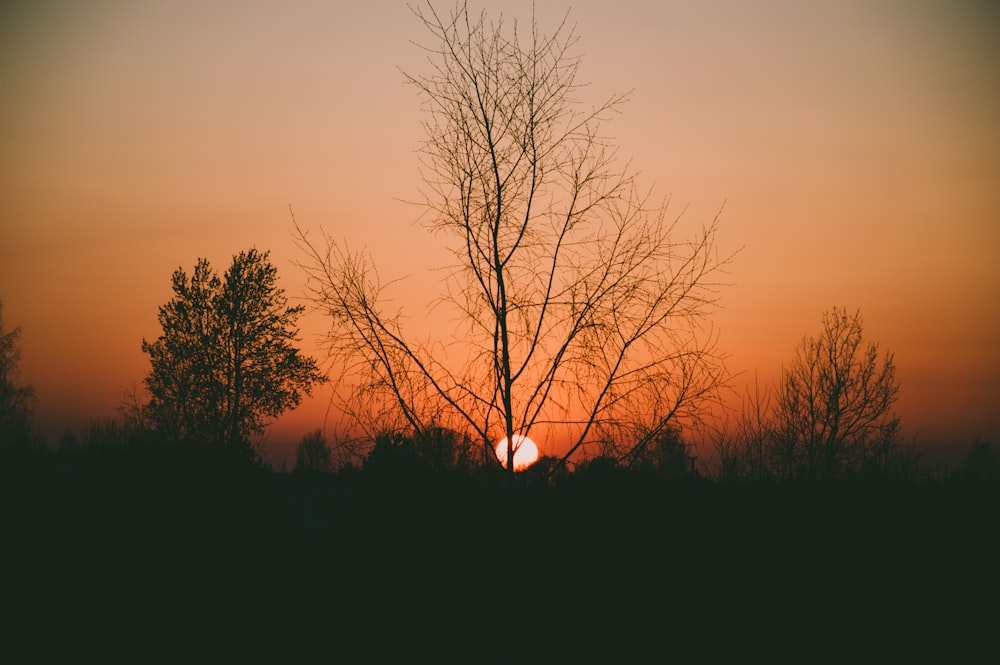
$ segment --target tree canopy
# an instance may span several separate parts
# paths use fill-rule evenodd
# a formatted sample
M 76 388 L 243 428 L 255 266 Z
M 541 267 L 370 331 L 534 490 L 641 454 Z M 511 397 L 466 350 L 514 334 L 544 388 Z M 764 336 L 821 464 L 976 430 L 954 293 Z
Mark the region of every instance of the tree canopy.
M 254 436 L 260 434 L 269 420 L 298 405 L 314 384 L 324 381 L 314 360 L 302 354 L 296 346 L 296 322 L 304 307 L 289 307 L 283 290 L 277 287 L 277 274 L 266 253 L 252 249 L 237 254 L 222 279 L 214 272 L 206 259 L 198 259 L 191 277 L 180 267 L 172 275 L 173 298 L 158 310 L 162 334 L 153 342 L 143 340 L 142 349 L 150 357 L 151 369 L 144 382 L 151 396 L 148 407 L 154 427 L 169 438 L 201 439 L 244 448 Z

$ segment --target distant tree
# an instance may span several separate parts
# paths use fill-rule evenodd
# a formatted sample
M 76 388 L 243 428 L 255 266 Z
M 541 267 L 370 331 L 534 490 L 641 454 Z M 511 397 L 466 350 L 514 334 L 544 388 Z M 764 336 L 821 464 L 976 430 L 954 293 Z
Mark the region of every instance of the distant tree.
M 462 475 L 470 474 L 482 461 L 481 450 L 470 437 L 459 432 L 441 427 L 430 427 L 419 433 L 396 431 L 381 433 L 376 437 L 374 446 L 365 459 L 363 468 L 366 472 L 384 477 Z
M 995 457 L 991 448 L 990 443 L 977 437 L 967 451 L 962 467 L 962 476 L 967 479 L 980 480 L 998 477 L 1000 470 L 997 466 Z
M 863 323 L 860 312 L 850 313 L 843 309 L 835 308 L 823 314 L 823 331 L 817 336 L 805 336 L 771 397 L 757 393 L 745 403 L 734 430 L 719 436 L 720 473 L 727 479 L 750 480 L 801 478 L 826 479 L 860 475 L 897 478 L 911 476 L 916 472 L 917 456 L 914 446 L 903 443 L 900 436 L 900 420 L 891 410 L 899 392 L 893 353 L 880 354 L 878 344 L 863 340 Z
M 122 391 L 121 401 L 118 407 L 118 419 L 124 429 L 129 433 L 129 437 L 133 444 L 142 442 L 150 443 L 155 439 L 157 434 L 149 402 L 149 395 L 144 383 L 140 385 L 133 384 Z
M 438 424 L 474 432 L 485 454 L 513 474 L 514 435 L 557 423 L 570 441 L 560 465 L 595 439 L 594 430 L 611 423 L 644 421 L 649 430 L 697 411 L 724 379 L 724 368 L 715 349 L 715 335 L 705 321 L 715 299 L 722 259 L 715 250 L 716 219 L 682 239 L 675 220 L 666 219 L 666 205 L 650 201 L 601 129 L 602 122 L 616 113 L 626 98 L 615 95 L 589 109 L 579 102 L 578 57 L 572 53 L 576 38 L 564 24 L 547 37 L 532 23 L 525 31 L 471 11 L 463 1 L 451 13 L 439 13 L 430 3 L 414 12 L 431 37 L 429 74 L 407 76 L 425 100 L 424 178 L 428 226 L 448 241 L 456 259 L 437 305 L 457 322 L 442 338 L 423 345 L 405 333 L 401 317 L 383 309 L 383 285 L 367 257 L 350 252 L 327 236 L 317 246 L 297 225 L 316 306 L 330 317 L 329 353 L 344 365 L 345 410 L 372 431 L 388 421 L 420 433 Z M 652 391 L 669 408 L 651 409 L 645 399 Z M 493 443 L 505 437 L 511 443 L 498 460 Z
M 121 453 L 134 449 L 145 441 L 143 432 L 135 430 L 130 422 L 121 415 L 102 418 L 93 418 L 86 422 L 78 432 L 67 430 L 61 435 L 58 444 L 58 451 L 65 453 L 104 454 L 111 453 Z
M 9 331 L 5 328 L 3 320 L 3 302 L 0 300 L 0 450 L 28 449 L 33 448 L 40 444 L 35 428 L 32 407 L 34 392 L 32 386 L 19 384 L 20 343 L 21 329 L 17 327 Z
M 770 390 L 763 389 L 755 382 L 754 391 L 746 395 L 742 405 L 735 415 L 735 424 L 725 424 L 718 433 L 716 440 L 717 468 L 719 479 L 725 481 L 760 481 L 776 479 L 777 473 L 772 457 L 775 438 L 773 415 Z
M 690 446 L 683 441 L 681 426 L 668 422 L 662 426 L 650 429 L 644 428 L 635 429 L 619 428 L 613 431 L 609 428 L 604 428 L 605 436 L 600 447 L 602 456 L 614 460 L 618 466 L 636 471 L 651 472 L 664 477 L 677 478 L 696 475 L 694 464 L 696 458 L 691 453 Z
M 518 473 L 519 482 L 527 486 L 554 486 L 564 482 L 570 475 L 569 469 L 561 461 L 559 457 L 543 455 L 535 462 Z
M 303 437 L 296 449 L 296 463 L 295 470 L 313 472 L 328 472 L 332 470 L 331 457 L 331 450 L 322 431 L 318 429 Z
M 894 355 L 890 352 L 880 355 L 877 343 L 863 341 L 863 323 L 860 312 L 850 313 L 843 309 L 835 308 L 823 314 L 823 329 L 817 337 L 805 336 L 791 364 L 784 372 L 777 394 L 776 412 L 777 462 L 783 474 L 813 478 L 832 478 L 851 472 L 877 472 L 888 467 L 900 450 L 899 418 L 890 411 L 900 390 L 895 375 Z
M 368 477 L 399 483 L 411 482 L 427 477 L 430 473 L 430 465 L 417 451 L 413 438 L 400 432 L 385 432 L 376 436 L 372 448 L 365 458 L 361 468 Z
M 661 429 L 644 445 L 639 449 L 640 453 L 630 457 L 630 467 L 638 469 L 647 469 L 669 478 L 678 478 L 698 475 L 695 466 L 696 456 L 692 455 L 689 444 L 683 440 L 680 427 L 674 426 Z
M 261 433 L 269 420 L 300 404 L 302 393 L 309 394 L 312 386 L 324 380 L 314 360 L 301 354 L 296 345 L 296 321 L 303 307 L 288 307 L 283 290 L 278 288 L 276 269 L 268 262 L 268 254 L 253 249 L 237 254 L 221 280 L 213 271 L 206 259 L 199 259 L 191 277 L 179 268 L 172 276 L 174 297 L 158 311 L 162 334 L 154 343 L 143 340 L 142 349 L 150 357 L 151 369 L 144 382 L 150 396 L 146 415 L 156 429 L 167 438 L 205 440 L 252 453 L 251 438 Z
M 621 466 L 620 467 L 617 457 L 603 454 L 589 457 L 578 464 L 570 477 L 572 483 L 596 485 L 608 485 L 616 483 L 623 483 L 634 482 L 633 475 Z
M 132 434 L 124 421 L 120 418 L 111 417 L 100 419 L 92 419 L 82 428 L 81 438 L 82 448 L 88 452 L 118 452 L 128 449 L 132 443 Z

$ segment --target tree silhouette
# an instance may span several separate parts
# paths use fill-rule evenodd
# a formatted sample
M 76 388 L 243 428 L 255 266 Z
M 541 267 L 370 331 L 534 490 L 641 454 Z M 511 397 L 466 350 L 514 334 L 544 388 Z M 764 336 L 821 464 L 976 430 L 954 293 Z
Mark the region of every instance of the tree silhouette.
M 900 387 L 895 378 L 894 356 L 890 351 L 880 357 L 877 342 L 864 343 L 861 312 L 850 314 L 842 309 L 835 308 L 823 314 L 823 330 L 818 337 L 805 336 L 791 364 L 784 372 L 777 399 L 777 425 L 779 441 L 779 462 L 787 471 L 808 477 L 835 477 L 847 471 L 860 471 L 872 465 L 881 466 L 887 462 L 886 456 L 899 445 L 899 418 L 890 412 Z
M 268 420 L 299 404 L 304 391 L 307 395 L 314 384 L 323 381 L 314 360 L 302 355 L 294 345 L 297 333 L 296 322 L 303 306 L 287 307 L 283 290 L 276 287 L 277 273 L 268 260 L 268 254 L 253 249 L 237 254 L 222 280 L 213 272 L 207 260 L 199 259 L 191 278 L 180 268 L 172 276 L 174 297 L 158 311 L 163 334 L 153 343 L 143 340 L 142 349 L 150 357 L 151 369 L 144 383 L 151 396 L 147 413 L 158 431 L 170 438 L 201 439 L 248 452 L 252 437 L 262 432 Z
M 771 391 L 766 389 L 762 391 L 761 386 L 755 382 L 753 392 L 746 395 L 741 408 L 735 413 L 735 425 L 731 428 L 725 426 L 716 438 L 716 452 L 718 459 L 718 477 L 724 481 L 763 481 L 776 479 L 777 474 L 772 458 L 773 443 L 775 439 Z
M 626 458 L 628 468 L 652 471 L 662 476 L 674 479 L 696 475 L 695 463 L 696 457 L 692 455 L 688 444 L 683 441 L 680 428 L 674 426 L 662 428 L 655 433 L 649 433 L 641 446 L 632 445 L 630 454 Z
M 403 432 L 386 432 L 376 437 L 374 446 L 364 461 L 363 469 L 370 474 L 395 477 L 413 476 L 410 480 L 433 477 L 460 476 L 471 474 L 482 462 L 481 451 L 467 436 L 449 429 L 440 427 L 429 427 L 419 435 L 413 435 Z
M 331 450 L 322 431 L 317 429 L 303 437 L 296 448 L 296 471 L 319 472 L 328 472 L 332 470 L 331 457 Z
M 652 432 L 694 411 L 725 378 L 706 316 L 715 298 L 720 261 L 714 249 L 717 220 L 679 241 L 678 220 L 667 220 L 665 204 L 653 205 L 601 132 L 601 123 L 619 110 L 626 97 L 616 95 L 588 110 L 577 101 L 579 57 L 571 53 L 577 39 L 564 22 L 548 37 L 533 23 L 525 33 L 483 13 L 474 17 L 464 2 L 444 16 L 429 3 L 414 12 L 435 43 L 427 49 L 431 73 L 406 77 L 424 98 L 423 183 L 429 229 L 446 238 L 455 258 L 438 305 L 462 322 L 441 339 L 419 344 L 405 333 L 400 315 L 388 313 L 381 302 L 383 284 L 370 260 L 326 236 L 317 244 L 296 224 L 315 305 L 330 317 L 329 353 L 343 364 L 342 407 L 374 435 L 386 428 L 410 427 L 417 435 L 437 425 L 474 432 L 490 456 L 494 441 L 558 422 L 568 440 L 563 463 L 587 444 L 600 439 L 600 429 L 628 422 Z M 509 445 L 504 466 L 513 473 L 513 445 Z
M 961 476 L 967 479 L 979 480 L 995 478 L 998 470 L 995 457 L 991 448 L 990 443 L 977 437 L 967 451 L 961 467 Z
M 915 472 L 916 456 L 913 447 L 902 444 L 899 431 L 900 419 L 890 411 L 900 389 L 895 377 L 894 355 L 889 351 L 880 356 L 878 344 L 863 340 L 863 323 L 860 312 L 850 313 L 843 309 L 834 308 L 823 314 L 823 331 L 817 336 L 806 335 L 802 340 L 790 365 L 784 370 L 772 400 L 758 393 L 745 404 L 734 434 L 722 435 L 719 448 L 723 475 L 729 478 L 740 479 L 792 478 L 827 479 L 860 474 L 899 477 Z
M 34 447 L 38 442 L 33 422 L 32 404 L 34 393 L 32 386 L 19 384 L 20 343 L 21 331 L 20 326 L 8 331 L 4 328 L 3 313 L 3 303 L 0 299 L 0 450 L 26 449 Z

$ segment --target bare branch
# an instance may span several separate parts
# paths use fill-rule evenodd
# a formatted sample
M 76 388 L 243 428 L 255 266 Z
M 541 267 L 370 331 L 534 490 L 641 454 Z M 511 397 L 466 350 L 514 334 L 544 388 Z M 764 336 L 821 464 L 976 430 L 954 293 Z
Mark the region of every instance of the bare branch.
M 650 206 L 650 195 L 639 191 L 629 165 L 618 162 L 617 148 L 601 135 L 601 125 L 619 111 L 628 97 L 616 94 L 586 110 L 579 100 L 577 37 L 565 18 L 549 35 L 533 21 L 529 32 L 483 13 L 472 15 L 463 1 L 446 15 L 429 3 L 411 9 L 434 41 L 426 48 L 428 73 L 404 75 L 423 97 L 422 192 L 428 228 L 449 244 L 456 262 L 447 272 L 445 291 L 433 304 L 467 320 L 451 338 L 417 344 L 405 336 L 400 315 L 388 316 L 381 307 L 382 289 L 370 260 L 346 250 L 326 235 L 317 247 L 296 224 L 314 303 L 331 318 L 328 352 L 339 359 L 352 391 L 363 395 L 369 414 L 352 413 L 356 418 L 402 420 L 418 432 L 443 420 L 473 431 L 485 441 L 526 433 L 540 424 L 562 422 L 568 451 L 563 463 L 587 443 L 592 430 L 642 420 L 653 434 L 682 415 L 693 415 L 727 376 L 707 319 L 722 284 L 716 278 L 727 261 L 714 252 L 718 217 L 687 240 L 680 240 L 680 218 L 666 220 L 667 202 Z M 512 447 L 505 465 L 512 468 Z

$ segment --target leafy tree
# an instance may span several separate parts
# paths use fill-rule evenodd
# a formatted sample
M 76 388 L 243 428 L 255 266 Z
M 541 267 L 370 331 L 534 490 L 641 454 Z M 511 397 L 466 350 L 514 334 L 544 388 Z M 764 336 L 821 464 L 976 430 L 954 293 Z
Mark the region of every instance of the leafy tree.
M 375 445 L 364 461 L 363 470 L 376 475 L 424 477 L 450 475 L 468 475 L 480 464 L 482 459 L 480 450 L 465 434 L 442 427 L 430 427 L 418 434 L 409 434 L 397 431 L 381 433 L 375 438 Z
M 150 357 L 151 369 L 144 383 L 151 397 L 147 411 L 156 429 L 169 438 L 201 439 L 248 452 L 252 437 L 261 433 L 269 420 L 300 404 L 302 392 L 309 394 L 312 386 L 324 380 L 314 360 L 301 354 L 296 345 L 296 322 L 303 306 L 288 307 L 283 290 L 277 287 L 277 273 L 265 254 L 252 249 L 234 256 L 232 264 L 220 280 L 206 259 L 199 259 L 191 276 L 179 268 L 172 276 L 174 297 L 158 311 L 162 334 L 154 343 L 143 340 L 142 349 Z
M 18 381 L 19 373 L 21 328 L 17 327 L 9 331 L 5 329 L 3 319 L 3 302 L 0 300 L 0 450 L 26 449 L 35 447 L 39 442 L 34 426 L 32 407 L 34 392 L 30 385 L 20 385 Z
M 703 323 L 715 296 L 721 261 L 714 250 L 716 219 L 684 240 L 665 212 L 666 204 L 653 204 L 605 138 L 601 126 L 626 100 L 616 95 L 588 110 L 577 101 L 579 57 L 572 53 L 576 38 L 564 24 L 546 37 L 533 22 L 525 32 L 460 5 L 445 16 L 429 4 L 414 12 L 435 42 L 427 48 L 431 73 L 406 76 L 425 101 L 424 184 L 429 228 L 447 240 L 455 256 L 438 306 L 460 321 L 444 338 L 420 344 L 405 333 L 402 318 L 383 309 L 383 285 L 369 260 L 326 237 L 316 245 L 296 223 L 315 304 L 331 318 L 329 352 L 344 365 L 343 408 L 373 434 L 385 427 L 405 427 L 419 434 L 438 425 L 474 432 L 487 454 L 496 459 L 492 442 L 505 437 L 511 442 L 503 466 L 513 472 L 513 436 L 559 422 L 570 443 L 562 464 L 591 441 L 602 427 L 641 420 L 648 431 L 696 411 L 725 378 L 714 335 Z M 663 408 L 649 408 L 652 393 Z

